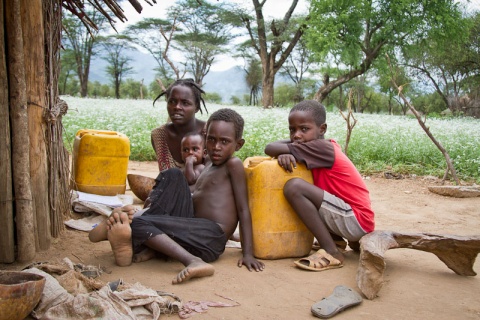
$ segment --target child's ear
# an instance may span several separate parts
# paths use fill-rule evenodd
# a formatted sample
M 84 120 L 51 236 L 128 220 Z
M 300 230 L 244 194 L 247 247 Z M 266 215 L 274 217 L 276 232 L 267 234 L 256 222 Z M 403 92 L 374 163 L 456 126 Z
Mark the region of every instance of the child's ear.
M 320 126 L 321 132 L 321 134 L 324 135 L 326 133 L 327 129 L 327 125 L 328 124 L 324 123 Z
M 236 143 L 236 146 L 235 151 L 239 151 L 243 146 L 245 142 L 245 140 L 243 139 L 238 139 Z

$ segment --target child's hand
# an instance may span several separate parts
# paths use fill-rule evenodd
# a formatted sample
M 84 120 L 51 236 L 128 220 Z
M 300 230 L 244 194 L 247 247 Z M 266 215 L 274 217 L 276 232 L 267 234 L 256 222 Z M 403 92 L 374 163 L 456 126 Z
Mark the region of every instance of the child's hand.
M 291 154 L 282 154 L 277 157 L 278 164 L 287 171 L 290 172 L 292 172 L 294 167 L 295 169 L 296 167 L 296 161 L 295 157 Z M 293 168 L 292 167 L 293 164 Z
M 253 269 L 258 272 L 263 270 L 265 267 L 264 263 L 255 259 L 252 255 L 244 255 L 238 262 L 238 267 L 242 267 L 242 265 L 245 265 L 249 271 L 253 271 L 251 270 Z
M 190 155 L 186 157 L 185 160 L 185 164 L 190 163 L 194 165 L 197 163 L 197 160 L 196 156 L 192 155 Z

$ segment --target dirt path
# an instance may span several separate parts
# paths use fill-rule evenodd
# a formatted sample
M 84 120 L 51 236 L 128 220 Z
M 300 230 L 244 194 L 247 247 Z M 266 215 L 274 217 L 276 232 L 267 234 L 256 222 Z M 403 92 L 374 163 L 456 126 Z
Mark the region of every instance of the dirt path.
M 291 259 L 265 261 L 266 269 L 261 273 L 249 272 L 244 268 L 237 268 L 236 263 L 241 254 L 240 249 L 228 248 L 218 261 L 213 263 L 216 271 L 214 276 L 190 281 L 180 285 L 172 285 L 171 280 L 182 268 L 180 262 L 153 260 L 123 268 L 115 266 L 109 243 L 91 244 L 85 232 L 68 230 L 59 238 L 54 240 L 50 250 L 37 254 L 37 261 L 53 261 L 68 257 L 73 261 L 106 267 L 110 273 L 102 275 L 101 280 L 110 281 L 120 278 L 127 282 L 139 282 L 154 289 L 174 293 L 185 301 L 216 301 L 232 303 L 221 296 L 237 301 L 241 306 L 221 308 L 210 308 L 206 313 L 194 315 L 192 319 L 314 319 L 309 310 L 312 304 L 331 293 L 335 286 L 341 284 L 357 289 L 355 279 L 359 255 L 351 251 L 347 252 L 345 266 L 339 269 L 315 273 L 300 270 L 294 266 Z M 386 252 L 387 268 L 385 274 L 386 281 L 377 298 L 371 301 L 365 299 L 361 305 L 339 314 L 336 319 L 480 319 L 480 277 L 460 277 L 450 270 L 434 254 L 408 249 L 397 249 Z M 395 180 L 388 180 L 380 176 L 373 176 L 366 180 L 376 214 L 377 230 L 392 230 L 402 232 L 424 232 L 461 235 L 480 235 L 480 198 L 455 199 L 441 196 L 429 192 L 426 186 L 436 184 L 436 180 L 422 178 Z M 156 162 L 130 162 L 129 172 L 155 177 L 157 173 Z M 19 265 L 0 265 L 2 269 L 19 269 Z M 473 270 L 480 274 L 480 262 L 478 258 Z M 168 318 L 178 319 L 176 315 Z

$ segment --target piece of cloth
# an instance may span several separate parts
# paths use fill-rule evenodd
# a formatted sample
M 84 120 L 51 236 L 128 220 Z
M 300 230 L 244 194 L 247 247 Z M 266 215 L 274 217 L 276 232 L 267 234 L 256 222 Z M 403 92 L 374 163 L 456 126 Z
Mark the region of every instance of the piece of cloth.
M 358 222 L 365 232 L 372 232 L 375 226 L 374 217 L 368 190 L 359 172 L 347 156 L 343 152 L 341 148 L 335 140 L 331 139 L 317 139 L 302 143 L 289 143 L 288 146 L 291 153 L 298 161 L 305 163 L 308 169 L 312 171 L 313 179 L 316 186 L 343 200 L 350 205 Z M 331 159 L 334 159 L 332 163 Z
M 159 320 L 161 314 L 167 314 L 178 313 L 182 308 L 181 299 L 171 294 L 164 295 L 152 289 L 145 287 L 139 283 L 131 284 L 122 284 L 118 291 L 112 291 L 108 284 L 101 287 L 97 290 L 90 291 L 85 293 L 71 294 L 50 274 L 36 268 L 31 268 L 24 271 L 44 276 L 46 280 L 41 299 L 31 314 L 36 319 L 127 319 L 135 320 L 144 319 Z M 84 277 L 76 276 L 75 279 L 87 279 Z
M 79 219 L 70 219 L 64 222 L 64 224 L 71 228 L 78 230 L 83 231 L 89 232 L 99 224 L 108 218 L 106 216 L 97 214 L 92 214 Z
M 318 212 L 320 218 L 331 232 L 353 242 L 360 240 L 360 238 L 367 234 L 360 225 L 354 214 L 350 205 L 346 203 L 341 199 L 325 191 L 324 192 L 324 196 L 321 207 Z
M 176 161 L 173 157 L 168 146 L 167 139 L 167 132 L 166 125 L 163 125 L 157 128 L 156 128 L 151 131 L 151 140 L 153 148 L 155 151 L 160 172 L 167 169 L 172 168 L 183 168 L 184 164 Z
M 143 213 L 140 217 L 134 218 L 131 225 L 132 231 L 132 242 L 135 253 L 141 252 L 145 247 L 143 243 L 149 239 L 161 234 L 166 234 L 177 243 L 190 253 L 200 258 L 206 262 L 211 262 L 217 260 L 220 255 L 224 252 L 227 241 L 226 235 L 218 224 L 210 220 L 201 218 L 195 218 L 194 213 L 192 200 L 188 184 L 182 172 L 179 169 L 173 168 L 161 172 L 157 178 L 157 182 L 152 192 L 150 197 L 152 201 L 150 208 Z

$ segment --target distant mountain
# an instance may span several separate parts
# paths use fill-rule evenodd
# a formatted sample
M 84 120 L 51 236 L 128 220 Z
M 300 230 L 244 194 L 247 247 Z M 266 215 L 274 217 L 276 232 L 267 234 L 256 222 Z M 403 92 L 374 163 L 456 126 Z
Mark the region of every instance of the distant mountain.
M 236 96 L 241 99 L 242 99 L 245 94 L 249 94 L 249 89 L 246 83 L 245 78 L 245 72 L 240 67 L 236 66 L 224 71 L 212 71 L 208 73 L 204 79 L 204 89 L 207 93 L 212 92 L 218 93 L 222 98 L 223 102 L 230 102 L 232 96 Z
M 232 96 L 236 96 L 242 98 L 244 94 L 248 94 L 249 90 L 245 82 L 245 72 L 240 68 L 236 66 L 224 71 L 210 71 L 204 79 L 204 89 L 206 92 L 217 93 L 222 97 L 223 102 L 229 102 Z M 144 84 L 149 85 L 155 78 L 155 74 L 154 70 L 156 63 L 151 55 L 136 51 L 131 51 L 127 54 L 132 60 L 129 64 L 133 71 L 125 77 L 139 81 L 144 79 Z M 103 84 L 111 83 L 106 72 L 107 62 L 99 57 L 93 57 L 91 64 L 89 79 L 91 82 L 98 81 Z
M 156 65 L 155 61 L 151 55 L 143 53 L 139 51 L 128 51 L 127 55 L 133 60 L 129 62 L 129 66 L 132 67 L 131 73 L 126 76 L 126 78 L 131 78 L 139 81 L 143 79 L 145 84 L 148 84 L 154 80 L 155 74 L 154 69 Z M 99 57 L 95 56 L 91 61 L 91 65 L 89 79 L 91 82 L 98 81 L 103 84 L 111 82 L 106 72 L 106 68 L 108 64 L 106 61 Z

